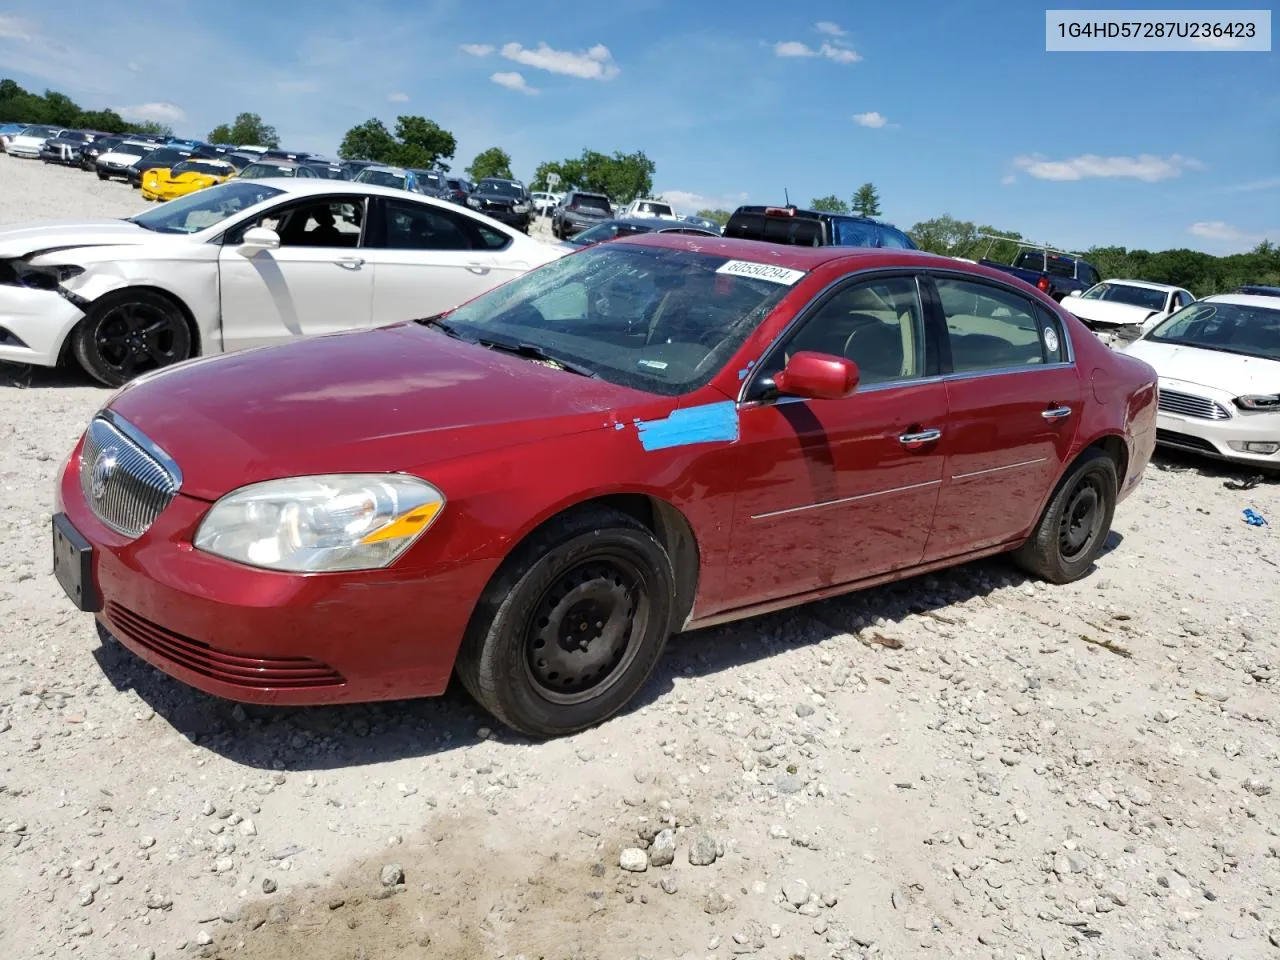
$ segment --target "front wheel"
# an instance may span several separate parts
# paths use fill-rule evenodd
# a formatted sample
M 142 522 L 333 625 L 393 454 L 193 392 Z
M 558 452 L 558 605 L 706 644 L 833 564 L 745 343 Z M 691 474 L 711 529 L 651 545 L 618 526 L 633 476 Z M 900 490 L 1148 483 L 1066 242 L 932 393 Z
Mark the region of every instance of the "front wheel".
M 591 507 L 557 518 L 518 549 L 493 578 L 478 605 L 459 654 L 457 672 L 465 687 L 486 710 L 517 732 L 539 738 L 567 735 L 599 724 L 624 707 L 644 685 L 662 654 L 669 632 L 674 579 L 670 558 L 651 531 L 623 512 Z
M 1052 583 L 1063 584 L 1078 580 L 1086 574 L 1103 547 L 1109 534 L 1116 504 L 1118 485 L 1117 469 L 1114 460 L 1100 449 L 1091 449 L 1079 458 L 1055 491 L 1029 540 L 1013 554 L 1015 562 L 1033 575 Z
M 97 176 L 100 181 L 105 181 L 109 179 L 108 175 L 98 171 Z
M 148 290 L 124 290 L 104 296 L 92 304 L 73 334 L 73 351 L 80 365 L 94 378 L 107 386 L 118 387 L 144 372 L 189 359 L 193 350 L 193 339 L 190 327 L 179 307 L 166 297 Z

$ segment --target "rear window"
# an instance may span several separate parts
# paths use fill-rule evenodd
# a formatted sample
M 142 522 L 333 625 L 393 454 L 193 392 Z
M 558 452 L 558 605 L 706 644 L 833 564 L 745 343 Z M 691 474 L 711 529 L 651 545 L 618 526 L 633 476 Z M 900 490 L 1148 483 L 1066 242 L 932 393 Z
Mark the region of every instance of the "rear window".
M 801 246 L 823 246 L 823 233 L 821 220 L 802 217 L 778 216 L 767 216 L 760 212 L 734 213 L 727 224 L 723 235 L 732 238 L 747 239 Z
M 1025 251 L 1018 256 L 1015 265 L 1021 268 L 1043 273 L 1053 276 L 1068 278 L 1075 278 L 1075 259 L 1041 251 Z
M 569 206 L 572 209 L 590 209 L 599 210 L 605 212 L 610 212 L 611 208 L 607 198 L 602 196 L 585 194 L 576 194 Z

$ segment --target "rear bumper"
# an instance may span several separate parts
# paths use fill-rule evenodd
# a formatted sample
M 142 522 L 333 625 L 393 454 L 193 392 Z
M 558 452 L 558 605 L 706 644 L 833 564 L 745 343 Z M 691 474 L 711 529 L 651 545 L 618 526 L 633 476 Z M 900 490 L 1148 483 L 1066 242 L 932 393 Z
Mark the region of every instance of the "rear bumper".
M 27 146 L 10 143 L 7 148 L 6 152 L 11 156 L 22 158 L 34 159 L 39 158 L 42 148 L 34 146 Z

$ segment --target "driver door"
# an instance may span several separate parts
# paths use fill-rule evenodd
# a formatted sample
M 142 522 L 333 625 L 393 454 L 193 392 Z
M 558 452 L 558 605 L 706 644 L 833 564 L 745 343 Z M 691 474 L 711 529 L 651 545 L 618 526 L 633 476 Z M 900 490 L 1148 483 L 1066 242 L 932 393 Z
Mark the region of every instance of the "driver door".
M 289 339 L 370 327 L 374 276 L 363 258 L 362 229 L 365 217 L 365 198 L 353 196 L 328 196 L 284 204 L 239 226 L 225 238 L 219 257 L 221 313 L 224 349 L 231 350 L 281 342 Z M 281 238 L 280 248 L 248 250 L 239 246 L 246 229 L 260 226 L 274 230 Z
M 947 397 L 944 384 L 937 379 L 937 348 L 926 328 L 919 287 L 913 274 L 854 280 L 826 295 L 779 348 L 766 359 L 749 385 L 740 412 L 741 484 L 735 503 L 727 607 L 749 606 L 910 567 L 921 561 L 934 518 L 946 452 Z M 803 349 L 844 356 L 858 364 L 861 379 L 855 392 L 845 399 L 813 400 L 771 395 L 772 377 L 783 368 L 786 357 Z

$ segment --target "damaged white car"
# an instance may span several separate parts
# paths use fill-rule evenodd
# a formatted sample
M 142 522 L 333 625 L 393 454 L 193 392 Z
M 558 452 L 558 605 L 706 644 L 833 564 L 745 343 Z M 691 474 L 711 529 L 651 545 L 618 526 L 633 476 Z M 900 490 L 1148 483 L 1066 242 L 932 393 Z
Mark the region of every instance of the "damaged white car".
M 1063 307 L 1079 319 L 1113 349 L 1136 340 L 1170 315 L 1195 301 L 1195 297 L 1187 290 L 1169 285 L 1136 280 L 1107 279 L 1078 294 L 1070 294 L 1060 301 Z
M 570 251 L 532 239 L 492 219 L 444 201 L 373 185 L 329 180 L 232 180 L 171 201 L 124 220 L 33 225 L 0 230 L 0 360 L 49 367 L 73 360 L 103 384 L 120 385 L 142 373 L 196 356 L 279 342 L 299 337 L 369 327 L 435 315 Z

